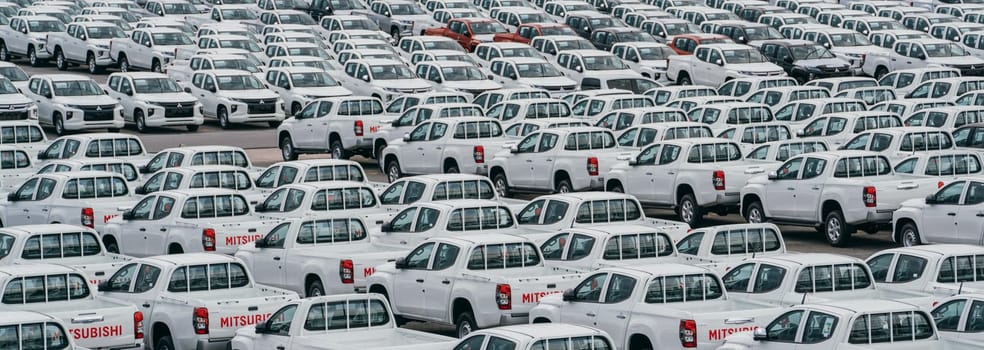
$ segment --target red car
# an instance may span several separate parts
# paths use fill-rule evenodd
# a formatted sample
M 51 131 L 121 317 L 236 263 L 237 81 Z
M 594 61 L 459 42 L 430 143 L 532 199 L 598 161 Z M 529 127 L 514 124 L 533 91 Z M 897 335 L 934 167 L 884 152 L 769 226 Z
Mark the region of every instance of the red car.
M 514 42 L 530 44 L 532 39 L 538 36 L 547 35 L 578 35 L 565 24 L 553 23 L 530 23 L 518 26 L 517 31 L 513 33 L 496 34 L 494 37 L 494 42 Z
M 667 45 L 679 55 L 691 55 L 697 46 L 703 44 L 733 43 L 733 40 L 726 36 L 718 34 L 698 33 L 700 34 L 685 34 L 674 36 Z
M 495 35 L 508 33 L 505 28 L 501 23 L 491 19 L 473 18 L 460 18 L 450 20 L 445 28 L 437 28 L 427 29 L 424 34 L 426 35 L 443 36 L 451 38 L 455 40 L 464 48 L 470 52 L 474 50 L 477 45 L 483 42 L 492 42 Z

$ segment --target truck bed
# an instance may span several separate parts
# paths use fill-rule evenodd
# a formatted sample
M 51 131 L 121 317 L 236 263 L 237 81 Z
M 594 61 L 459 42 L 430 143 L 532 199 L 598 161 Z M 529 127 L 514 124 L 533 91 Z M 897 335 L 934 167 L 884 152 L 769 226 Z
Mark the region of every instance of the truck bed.
M 389 349 L 450 349 L 458 339 L 417 331 L 399 328 L 383 329 L 370 329 L 310 336 L 294 339 L 297 343 L 310 345 L 319 348 L 335 350 L 357 350 L 372 349 L 376 350 Z
M 209 337 L 215 339 L 231 338 L 238 328 L 252 326 L 259 322 L 265 321 L 271 314 L 281 307 L 288 301 L 293 299 L 293 294 L 286 291 L 263 286 L 250 287 L 191 292 L 178 294 L 183 300 L 172 300 L 179 304 L 186 301 L 191 306 L 205 306 L 209 311 Z
M 134 338 L 133 319 L 133 313 L 137 310 L 134 306 L 115 301 L 100 299 L 85 299 L 72 301 L 7 305 L 0 309 L 11 309 L 31 311 L 46 313 L 62 320 L 67 328 L 67 332 L 75 338 L 78 345 L 91 348 L 100 347 L 128 347 L 139 342 Z

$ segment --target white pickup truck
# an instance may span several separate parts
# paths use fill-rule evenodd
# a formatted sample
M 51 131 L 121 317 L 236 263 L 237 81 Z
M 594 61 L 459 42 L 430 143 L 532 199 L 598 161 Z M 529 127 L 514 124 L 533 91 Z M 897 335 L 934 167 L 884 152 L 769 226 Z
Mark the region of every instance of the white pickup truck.
M 782 68 L 770 62 L 754 48 L 745 45 L 733 44 L 705 44 L 696 48 L 693 55 L 675 55 L 669 56 L 666 71 L 666 78 L 681 85 L 688 85 L 695 84 L 716 87 L 729 80 L 737 78 L 762 76 L 779 77 L 787 75 Z
M 573 286 L 583 276 L 573 271 L 543 265 L 539 249 L 530 240 L 512 235 L 490 234 L 467 236 L 431 238 L 416 246 L 407 256 L 377 267 L 375 273 L 368 277 L 369 292 L 383 294 L 388 299 L 396 317 L 456 326 L 456 335 L 461 338 L 478 329 L 511 324 L 528 323 L 530 309 L 544 296 L 561 292 Z
M 793 157 L 767 176 L 753 177 L 741 191 L 741 211 L 748 222 L 753 223 L 771 221 L 817 227 L 832 246 L 846 246 L 857 227 L 871 234 L 892 223 L 892 213 L 899 208 L 904 200 L 924 197 L 936 191 L 938 180 L 930 178 L 920 179 L 902 178 L 894 174 L 887 158 L 877 153 L 862 151 L 836 151 L 808 153 Z
M 959 43 L 955 43 L 949 40 L 929 38 L 923 39 L 909 39 L 896 41 L 892 50 L 878 51 L 871 52 L 864 56 L 862 70 L 866 74 L 878 79 L 890 72 L 907 69 L 924 68 L 948 68 L 959 69 L 963 75 L 981 75 L 984 71 L 984 59 L 972 55 Z
M 523 325 L 505 326 L 473 332 L 466 338 L 462 339 L 454 349 L 459 350 L 489 350 L 512 349 L 567 349 L 566 344 L 571 343 L 570 349 L 591 349 L 598 350 L 615 349 L 614 343 L 609 335 L 605 332 L 596 328 L 569 324 L 538 324 L 534 325 Z
M 120 174 L 98 171 L 80 171 L 72 172 L 39 174 L 28 179 L 16 190 L 8 194 L 5 201 L 0 202 L 0 223 L 6 227 L 31 224 L 61 223 L 85 226 L 101 232 L 108 221 L 122 213 L 117 207 L 131 203 L 136 199 L 130 195 L 126 179 Z M 109 251 L 116 252 L 107 244 Z
M 190 86 L 185 87 L 185 91 L 195 96 L 204 106 L 203 116 L 217 119 L 222 128 L 227 129 L 231 127 L 232 123 L 267 122 L 270 127 L 277 127 L 284 120 L 285 112 L 285 106 L 283 100 L 274 92 L 266 88 L 258 78 L 248 71 L 227 69 L 197 71 L 193 74 Z
M 978 245 L 984 243 L 981 218 L 984 217 L 984 199 L 981 190 L 984 186 L 984 179 L 977 177 L 964 177 L 953 179 L 946 177 L 931 177 L 942 189 L 923 198 L 916 197 L 902 202 L 900 208 L 893 213 L 893 240 L 903 246 L 912 246 L 933 243 L 961 243 Z
M 277 129 L 277 139 L 284 161 L 296 160 L 299 154 L 308 153 L 330 153 L 333 159 L 346 159 L 356 154 L 373 157 L 373 143 L 384 121 L 393 118 L 385 114 L 383 103 L 377 98 L 358 96 L 315 98 L 296 114 L 285 120 Z
M 109 76 L 105 91 L 112 97 L 116 98 L 123 108 L 121 113 L 124 120 L 135 124 L 137 131 L 143 133 L 154 127 L 177 126 L 185 126 L 188 131 L 197 131 L 200 125 L 204 124 L 203 111 L 203 105 L 192 95 L 183 91 L 176 81 L 161 73 L 114 73 Z
M 66 323 L 48 314 L 34 311 L 6 311 L 0 323 L 0 345 L 12 349 L 25 349 L 38 348 L 39 344 L 43 344 L 48 338 L 48 347 L 52 349 L 73 350 L 88 350 L 79 346 L 73 338 L 66 337 L 68 327 Z
M 979 293 L 984 291 L 984 279 L 977 278 L 966 269 L 974 263 L 975 259 L 984 259 L 984 248 L 976 245 L 952 244 L 940 244 L 912 247 L 905 247 L 882 250 L 871 255 L 866 262 L 872 273 L 876 285 L 892 289 L 928 293 L 935 297 L 934 304 L 943 298 L 963 293 Z
M 69 131 L 73 131 L 104 128 L 111 132 L 118 132 L 125 124 L 122 115 L 122 108 L 118 102 L 103 91 L 90 76 L 71 74 L 57 74 L 43 75 L 37 74 L 30 77 L 28 88 L 22 92 L 29 98 L 35 101 L 38 107 L 38 123 L 44 126 L 52 126 L 57 135 L 64 135 Z
M 153 72 L 162 73 L 163 67 L 174 60 L 176 52 L 194 48 L 192 39 L 186 34 L 178 29 L 161 27 L 135 29 L 128 38 L 114 38 L 109 41 L 109 54 L 119 67 L 122 72 L 127 72 L 133 69 L 147 69 Z
M 203 70 L 220 69 L 232 69 L 248 71 L 258 78 L 264 78 L 263 71 L 266 67 L 261 67 L 262 62 L 258 61 L 254 62 L 255 58 L 246 54 L 245 50 L 225 49 L 209 49 L 209 53 L 199 53 L 186 60 L 176 60 L 164 67 L 164 72 L 170 77 L 183 86 L 187 86 L 191 85 L 192 76 L 195 72 Z M 213 53 L 219 51 L 224 53 Z M 229 51 L 234 51 L 237 53 L 227 52 Z
M 255 210 L 256 216 L 262 219 L 279 220 L 290 218 L 300 218 L 330 214 L 340 215 L 350 218 L 361 218 L 374 229 L 381 225 L 383 221 L 390 218 L 392 213 L 381 208 L 375 189 L 366 183 L 362 182 L 340 181 L 319 182 L 291 184 L 280 187 L 268 195 L 256 205 Z
M 505 205 L 515 212 L 521 209 L 529 202 L 525 200 L 500 197 L 494 189 L 492 182 L 486 176 L 470 174 L 434 174 L 430 175 L 421 175 L 401 178 L 379 192 L 380 205 L 389 211 L 402 211 L 406 205 L 415 203 L 419 201 L 439 201 L 461 199 L 480 199 L 491 200 Z
M 457 237 L 474 234 L 515 234 L 519 233 L 512 211 L 501 203 L 489 200 L 465 199 L 422 202 L 407 206 L 390 220 L 382 224 L 379 233 L 372 232 L 374 242 L 384 245 L 408 249 L 417 245 L 429 238 L 446 236 Z
M 564 230 L 558 233 L 539 234 L 531 237 L 540 247 L 546 265 L 572 269 L 588 272 L 611 266 L 640 265 L 661 262 L 678 262 L 678 256 L 670 236 L 652 227 L 640 225 L 610 224 L 590 227 Z
M 89 74 L 99 74 L 107 67 L 114 63 L 109 54 L 109 41 L 114 38 L 125 38 L 126 34 L 116 24 L 105 22 L 74 22 L 68 24 L 65 32 L 52 32 L 47 34 L 47 42 L 45 49 L 49 55 L 55 59 L 56 67 L 60 70 L 66 70 L 70 65 L 81 64 L 87 64 Z
M 797 253 L 768 257 L 758 257 L 748 260 L 732 269 L 722 277 L 724 287 L 732 298 L 756 301 L 786 307 L 800 304 L 852 299 L 878 299 L 903 300 L 915 303 L 923 307 L 929 307 L 935 299 L 930 293 L 891 288 L 878 288 L 874 282 L 868 266 L 860 259 L 842 255 L 822 253 Z
M 568 323 L 596 327 L 610 334 L 619 349 L 653 349 L 656 345 L 663 349 L 694 348 L 702 350 L 712 350 L 723 342 L 726 336 L 737 332 L 752 330 L 781 313 L 782 309 L 764 303 L 733 298 L 724 291 L 720 278 L 705 268 L 669 263 L 652 264 L 605 268 L 594 272 L 572 289 L 567 290 L 561 295 L 551 295 L 541 298 L 539 304 L 529 312 L 532 323 Z
M 109 299 L 94 293 L 81 272 L 73 268 L 54 264 L 38 264 L 34 265 L 17 265 L 0 267 L 0 285 L 4 289 L 0 313 L 6 315 L 14 311 L 40 311 L 59 319 L 68 327 L 67 331 L 80 346 L 104 349 L 143 349 L 144 337 L 144 314 L 131 303 Z
M 271 165 L 258 175 L 255 182 L 255 188 L 262 193 L 270 194 L 281 186 L 296 183 L 302 183 L 328 181 L 344 181 L 367 182 L 381 188 L 385 188 L 383 183 L 369 182 L 364 170 L 360 163 L 350 160 L 328 159 L 309 159 L 307 160 L 300 160 L 280 162 Z
M 721 225 L 695 229 L 691 231 L 685 236 L 675 241 L 677 250 L 681 262 L 707 268 L 714 272 L 722 275 L 737 265 L 751 258 L 785 255 L 787 251 L 780 229 L 776 225 L 769 223 L 759 223 L 757 224 L 743 224 Z
M 253 173 L 259 173 L 260 169 L 254 167 L 245 151 L 241 147 L 222 145 L 202 145 L 200 146 L 182 146 L 163 149 L 153 155 L 145 166 L 140 167 L 139 171 L 144 174 L 151 174 L 166 168 L 173 168 L 195 166 L 222 165 L 238 167 Z
M 939 337 L 950 342 L 948 350 L 972 350 L 984 347 L 984 333 L 980 332 L 984 329 L 984 294 L 976 293 L 965 293 L 943 300 L 932 310 L 931 314 L 938 330 Z
M 609 191 L 631 193 L 637 196 L 644 205 L 660 207 L 673 208 L 680 220 L 693 227 L 699 225 L 706 212 L 714 212 L 722 216 L 738 210 L 740 191 L 751 177 L 777 169 L 780 163 L 750 163 L 744 160 L 739 143 L 718 138 L 695 138 L 659 142 L 649 145 L 637 154 L 627 156 L 629 162 L 615 165 L 605 176 L 606 183 L 605 188 Z
M 106 247 L 118 247 L 119 252 L 132 256 L 143 257 L 164 254 L 178 254 L 186 252 L 213 252 L 232 255 L 239 245 L 248 244 L 260 238 L 278 223 L 273 220 L 261 220 L 252 215 L 247 199 L 236 191 L 216 188 L 195 189 L 156 192 L 144 197 L 119 217 L 109 221 L 101 231 Z
M 511 196 L 514 191 L 556 192 L 561 193 L 579 191 L 604 189 L 605 174 L 618 163 L 617 156 L 631 151 L 624 150 L 616 143 L 614 133 L 608 129 L 597 127 L 569 127 L 542 130 L 531 133 L 516 144 L 507 143 L 508 149 L 496 153 L 489 162 L 489 173 L 500 195 L 504 197 Z
M 48 224 L 46 225 L 24 225 L 0 229 L 0 246 L 4 247 L 0 253 L 0 265 L 26 265 L 48 263 L 65 265 L 75 268 L 86 277 L 88 281 L 93 287 L 110 276 L 120 267 L 131 259 L 117 254 L 108 253 L 99 240 L 99 234 L 90 228 L 61 224 Z
M 365 291 L 366 287 L 366 278 L 373 274 L 375 267 L 406 255 L 407 248 L 382 246 L 372 242 L 366 224 L 359 218 L 341 218 L 338 214 L 300 219 L 287 219 L 269 231 L 263 238 L 257 239 L 252 247 L 248 245 L 240 246 L 235 256 L 243 260 L 245 265 L 258 276 L 257 282 L 291 290 L 308 297 Z
M 488 173 L 491 151 L 500 149 L 507 142 L 499 121 L 485 117 L 458 117 L 429 120 L 421 123 L 402 139 L 390 142 L 381 154 L 386 176 L 391 183 L 406 174 L 467 173 L 484 175 Z
M 107 281 L 100 284 L 99 290 L 106 297 L 138 306 L 144 315 L 142 330 L 153 349 L 182 349 L 221 350 L 226 349 L 237 328 L 251 326 L 264 321 L 274 312 L 285 304 L 298 298 L 294 292 L 256 284 L 251 275 L 238 259 L 218 254 L 182 254 L 139 259 L 122 268 Z
M 266 321 L 257 324 L 255 328 L 240 328 L 232 340 L 230 350 L 264 350 L 269 349 L 298 350 L 357 350 L 369 348 L 379 350 L 415 350 L 450 349 L 456 340 L 450 337 L 397 327 L 397 323 L 387 304 L 387 300 L 383 296 L 376 294 L 344 294 L 309 298 L 289 303 L 275 313 Z
M 690 229 L 689 225 L 679 222 L 646 217 L 641 204 L 635 197 L 627 194 L 612 192 L 580 192 L 576 193 L 557 194 L 541 196 L 534 199 L 516 214 L 516 219 L 523 232 L 532 234 L 557 232 L 561 230 L 573 228 L 589 227 L 601 224 L 634 224 L 652 227 L 672 237 L 680 237 Z
M 65 24 L 52 16 L 17 16 L 9 19 L 9 23 L 0 27 L 0 61 L 9 61 L 17 56 L 28 57 L 30 64 L 36 67 L 46 63 L 51 57 L 45 48 L 47 33 L 65 32 Z
M 134 194 L 145 195 L 161 191 L 212 188 L 223 188 L 237 191 L 246 198 L 250 205 L 254 205 L 264 198 L 264 194 L 254 189 L 250 173 L 245 169 L 238 167 L 226 165 L 206 165 L 204 166 L 186 166 L 165 168 L 149 176 L 142 184 L 138 184 L 133 187 Z

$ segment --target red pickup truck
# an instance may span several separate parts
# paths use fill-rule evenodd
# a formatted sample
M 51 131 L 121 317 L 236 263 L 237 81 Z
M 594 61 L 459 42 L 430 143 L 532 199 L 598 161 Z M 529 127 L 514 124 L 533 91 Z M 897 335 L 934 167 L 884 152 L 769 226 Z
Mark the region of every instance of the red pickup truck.
M 565 24 L 553 23 L 530 23 L 520 25 L 515 33 L 496 34 L 494 37 L 494 42 L 515 42 L 527 44 L 531 43 L 532 39 L 538 36 L 551 35 L 578 35 Z
M 481 43 L 486 42 L 492 42 L 495 35 L 507 33 L 505 27 L 495 20 L 484 18 L 459 18 L 450 20 L 445 28 L 434 28 L 428 29 L 423 33 L 427 35 L 442 36 L 451 38 L 455 40 L 464 48 L 470 52 L 474 51 L 475 47 Z

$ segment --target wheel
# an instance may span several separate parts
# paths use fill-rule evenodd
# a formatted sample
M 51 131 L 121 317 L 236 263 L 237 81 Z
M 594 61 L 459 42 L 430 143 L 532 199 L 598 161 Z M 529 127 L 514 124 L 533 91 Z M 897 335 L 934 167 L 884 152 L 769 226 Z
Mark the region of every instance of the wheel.
M 129 72 L 131 68 L 127 57 L 126 56 L 121 54 L 118 60 L 119 64 L 119 68 L 121 72 Z
M 555 192 L 560 193 L 566 193 L 573 192 L 574 190 L 572 185 L 569 179 L 565 178 L 557 182 L 555 186 Z
M 281 138 L 280 144 L 280 148 L 282 155 L 283 161 L 290 161 L 297 160 L 298 156 L 292 144 L 292 140 L 290 136 L 285 136 Z
M 9 52 L 5 44 L 5 42 L 0 42 L 0 61 L 9 61 L 10 59 Z
M 749 223 L 761 223 L 765 221 L 764 210 L 763 210 L 761 202 L 757 201 L 750 203 L 745 211 L 745 220 Z
M 394 27 L 393 26 L 390 33 L 394 40 L 398 42 L 401 38 L 400 31 L 398 28 Z
M 876 68 L 875 75 L 875 79 L 881 79 L 883 76 L 889 72 L 887 68 L 882 66 L 878 66 L 880 67 Z
M 472 332 L 478 330 L 478 328 L 474 321 L 474 317 L 470 311 L 466 311 L 458 316 L 455 324 L 456 326 L 456 333 L 459 339 L 463 338 Z
M 309 285 L 306 292 L 306 297 L 315 297 L 325 295 L 324 288 L 320 280 L 316 280 Z
M 291 107 L 291 116 L 294 116 L 298 114 L 296 113 L 299 113 L 302 107 L 301 106 L 299 103 L 293 103 Z
M 88 72 L 91 74 L 98 74 L 102 72 L 103 70 L 104 69 L 96 64 L 96 59 L 93 53 L 90 52 L 87 56 L 86 62 L 88 67 Z
M 29 62 L 32 67 L 36 67 L 40 66 L 41 62 L 39 58 L 38 59 L 36 51 L 34 47 L 35 46 L 29 46 L 28 49 L 28 56 Z
M 175 348 L 173 344 L 173 342 L 170 336 L 164 336 L 160 338 L 159 338 L 154 347 L 154 350 L 175 350 Z
M 677 204 L 679 218 L 693 228 L 698 226 L 702 218 L 703 214 L 701 209 L 697 203 L 693 194 L 687 193 L 680 198 Z
M 228 118 L 228 112 L 227 112 L 225 107 L 223 106 L 218 107 L 217 115 L 221 129 L 229 129 L 231 125 L 230 124 Z
M 119 250 L 118 243 L 114 240 L 108 242 L 106 242 L 105 245 L 107 251 L 111 253 L 118 254 L 119 254 Z
M 902 246 L 907 247 L 917 246 L 922 244 L 920 236 L 918 229 L 915 224 L 910 222 L 903 225 L 899 235 L 898 243 Z
M 134 112 L 134 118 L 136 126 L 137 131 L 141 133 L 147 132 L 147 128 L 143 111 L 137 108 Z
M 281 122 L 279 121 L 269 121 L 268 124 L 268 126 L 272 128 L 276 128 L 280 126 Z
M 337 139 L 333 140 L 332 139 L 329 149 L 333 159 L 348 159 L 349 156 L 347 151 L 344 148 L 340 140 Z
M 498 192 L 499 196 L 504 198 L 511 196 L 511 190 L 508 184 L 507 178 L 504 172 L 499 172 L 494 175 L 493 179 L 493 183 L 497 192 Z
M 828 242 L 831 246 L 840 247 L 846 246 L 850 240 L 851 234 L 849 227 L 844 221 L 843 215 L 841 211 L 838 209 L 828 212 L 824 221 L 824 231 Z
M 623 186 L 619 183 L 615 183 L 610 186 L 609 185 L 608 191 L 611 192 L 619 193 L 623 193 L 625 192 Z
M 61 49 L 57 49 L 56 52 L 56 68 L 59 70 L 63 71 L 67 70 L 68 67 L 68 63 L 64 56 L 63 52 Z
M 161 73 L 162 71 L 162 67 L 160 61 L 156 59 L 152 60 L 151 71 L 157 73 Z
M 192 132 L 196 132 L 198 131 L 200 126 L 198 125 L 187 125 L 186 127 L 188 131 Z
M 61 114 L 57 113 L 53 116 L 53 123 L 55 131 L 56 134 L 60 136 L 65 135 L 66 133 L 63 120 Z
M 455 174 L 460 173 L 460 170 L 456 162 L 450 162 L 449 164 L 445 165 L 444 173 L 449 174 Z
M 688 74 L 684 73 L 678 77 L 677 81 L 678 85 L 692 85 L 692 81 Z
M 394 159 L 387 164 L 386 170 L 386 174 L 387 178 L 391 183 L 397 180 L 402 177 L 402 173 L 400 167 L 399 161 Z

